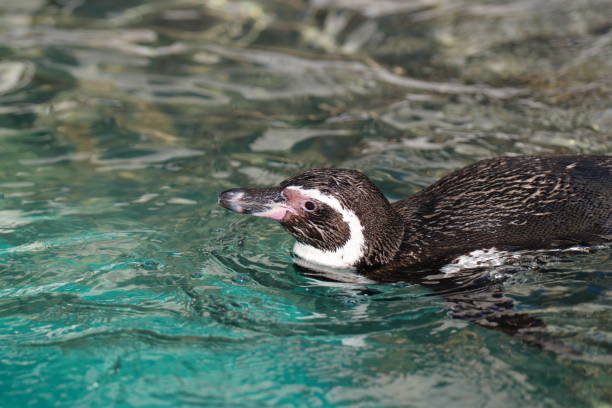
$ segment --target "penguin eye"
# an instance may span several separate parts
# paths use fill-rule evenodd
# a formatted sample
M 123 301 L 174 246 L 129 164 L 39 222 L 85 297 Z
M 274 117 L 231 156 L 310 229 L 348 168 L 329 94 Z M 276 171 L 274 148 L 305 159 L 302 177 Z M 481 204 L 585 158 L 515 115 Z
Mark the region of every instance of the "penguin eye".
M 316 205 L 313 201 L 306 201 L 305 203 L 304 201 L 303 207 L 306 211 L 311 212 L 315 210 L 317 206 Z

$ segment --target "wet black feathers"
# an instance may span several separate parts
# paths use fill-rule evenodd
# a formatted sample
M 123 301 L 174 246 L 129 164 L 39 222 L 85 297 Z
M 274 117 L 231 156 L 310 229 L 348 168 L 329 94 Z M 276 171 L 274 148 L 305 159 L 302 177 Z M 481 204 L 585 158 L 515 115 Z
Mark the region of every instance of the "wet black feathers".
M 507 248 L 542 248 L 580 244 L 588 245 L 608 241 L 612 224 L 612 158 L 605 156 L 568 156 L 552 157 L 523 156 L 519 157 L 506 157 L 484 160 L 451 173 L 417 194 L 393 204 L 409 227 L 398 256 L 408 262 L 416 263 L 434 259 L 448 258 L 477 249 L 492 247 Z

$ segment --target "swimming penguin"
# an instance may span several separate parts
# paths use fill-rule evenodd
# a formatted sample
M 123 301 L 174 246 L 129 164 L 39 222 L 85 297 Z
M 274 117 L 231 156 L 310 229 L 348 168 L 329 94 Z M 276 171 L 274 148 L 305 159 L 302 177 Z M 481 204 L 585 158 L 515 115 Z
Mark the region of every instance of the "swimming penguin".
M 610 241 L 612 234 L 612 156 L 571 155 L 567 156 L 533 156 L 501 157 L 484 160 L 452 172 L 413 196 L 391 203 L 367 177 L 357 170 L 328 168 L 309 170 L 281 182 L 279 187 L 230 189 L 219 194 L 219 205 L 233 211 L 277 220 L 297 240 L 293 249 L 296 259 L 325 268 L 349 268 L 366 274 L 369 278 L 384 281 L 391 271 L 407 274 L 427 265 L 443 265 L 462 255 L 481 249 L 494 248 L 505 250 L 550 248 L 600 244 Z M 395 272 L 393 280 L 398 280 Z

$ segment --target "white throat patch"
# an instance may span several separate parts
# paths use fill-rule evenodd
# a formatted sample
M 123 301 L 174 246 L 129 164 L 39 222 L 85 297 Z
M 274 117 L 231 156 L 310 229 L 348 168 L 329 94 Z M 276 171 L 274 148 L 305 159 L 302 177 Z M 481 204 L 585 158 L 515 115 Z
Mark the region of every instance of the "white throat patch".
M 334 197 L 326 195 L 315 189 L 302 189 L 298 187 L 290 186 L 286 188 L 295 190 L 304 195 L 326 204 L 342 215 L 343 220 L 349 227 L 349 240 L 341 247 L 333 251 L 323 250 L 318 249 L 312 246 L 296 242 L 293 249 L 293 253 L 299 257 L 309 262 L 335 268 L 349 268 L 354 267 L 364 254 L 364 245 L 365 241 L 363 233 L 363 227 L 359 219 L 354 212 L 346 208 Z

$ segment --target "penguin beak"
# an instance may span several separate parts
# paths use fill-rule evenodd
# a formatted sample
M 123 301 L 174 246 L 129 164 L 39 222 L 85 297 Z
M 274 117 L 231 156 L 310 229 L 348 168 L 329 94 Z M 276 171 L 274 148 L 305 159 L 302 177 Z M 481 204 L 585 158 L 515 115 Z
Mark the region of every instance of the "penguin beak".
M 284 218 L 287 212 L 294 212 L 291 208 L 286 205 L 286 198 L 283 196 L 281 187 L 273 188 L 261 188 L 231 189 L 223 192 L 219 195 L 218 204 L 225 208 L 235 212 L 274 219 L 280 221 Z

